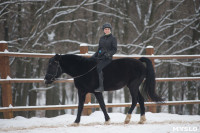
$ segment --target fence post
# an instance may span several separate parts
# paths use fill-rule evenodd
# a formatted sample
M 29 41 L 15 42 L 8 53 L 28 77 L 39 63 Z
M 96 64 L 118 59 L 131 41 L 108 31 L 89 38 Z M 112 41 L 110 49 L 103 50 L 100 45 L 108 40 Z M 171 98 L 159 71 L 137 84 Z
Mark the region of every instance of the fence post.
M 88 45 L 86 44 L 81 44 L 80 47 L 80 54 L 83 54 L 88 53 Z M 92 111 L 92 109 L 90 108 L 86 109 L 83 109 L 83 115 L 90 115 Z M 86 104 L 91 103 L 91 95 L 89 92 L 86 96 L 85 103 Z
M 153 46 L 148 46 L 146 47 L 146 55 L 154 55 L 154 47 Z M 156 111 L 156 106 L 149 106 L 149 110 L 150 112 L 155 113 L 158 112 Z M 151 59 L 153 65 L 153 67 L 155 66 L 155 62 L 154 62 L 154 59 Z M 152 102 L 152 101 L 149 101 L 149 102 Z M 155 68 L 154 68 L 155 69 Z
M 12 93 L 11 84 L 9 83 L 5 83 L 1 85 L 2 89 L 1 98 L 2 96 L 2 106 L 5 107 L 9 107 L 10 103 L 12 106 Z M 8 56 L 0 56 L 0 75 L 1 79 L 6 79 L 10 74 L 9 58 Z M 0 41 L 0 51 L 3 52 L 7 49 L 8 49 L 7 42 L 3 41 Z M 4 112 L 3 114 L 4 118 L 9 119 L 13 117 L 13 112 Z

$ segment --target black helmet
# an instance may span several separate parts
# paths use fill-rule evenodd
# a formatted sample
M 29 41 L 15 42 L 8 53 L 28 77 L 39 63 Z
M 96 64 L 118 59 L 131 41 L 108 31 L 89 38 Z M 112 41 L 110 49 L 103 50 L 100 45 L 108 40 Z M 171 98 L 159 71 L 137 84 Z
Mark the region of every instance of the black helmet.
M 110 23 L 105 23 L 102 27 L 103 31 L 105 28 L 110 28 L 111 31 L 112 27 Z

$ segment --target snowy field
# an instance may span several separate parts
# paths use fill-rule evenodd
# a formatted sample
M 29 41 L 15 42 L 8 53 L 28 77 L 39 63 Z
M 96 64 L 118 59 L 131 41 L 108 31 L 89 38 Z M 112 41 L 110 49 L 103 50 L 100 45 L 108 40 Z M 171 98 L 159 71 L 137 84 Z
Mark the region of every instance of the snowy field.
M 36 117 L 28 119 L 23 117 L 16 117 L 12 119 L 0 119 L 0 133 L 84 133 L 140 133 L 186 133 L 191 132 L 196 133 L 200 133 L 200 116 L 196 115 L 188 116 L 190 115 L 181 115 L 162 113 L 153 113 L 147 112 L 146 115 L 147 120 L 145 124 L 137 124 L 140 118 L 140 114 L 132 114 L 131 122 L 125 125 L 123 122 L 126 115 L 121 113 L 109 113 L 111 120 L 109 125 L 104 125 L 104 117 L 102 111 L 97 111 L 88 116 L 82 116 L 81 122 L 78 127 L 71 126 L 76 117 L 75 115 L 70 115 L 68 114 L 52 118 L 36 118 Z

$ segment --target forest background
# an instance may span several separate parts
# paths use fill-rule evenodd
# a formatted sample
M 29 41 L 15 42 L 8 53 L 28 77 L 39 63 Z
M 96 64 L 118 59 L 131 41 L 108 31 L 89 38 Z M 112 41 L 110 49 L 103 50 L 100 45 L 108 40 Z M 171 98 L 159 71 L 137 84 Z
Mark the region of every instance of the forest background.
M 0 40 L 4 40 L 8 42 L 8 50 L 12 52 L 50 53 L 69 54 L 78 54 L 80 45 L 84 43 L 88 44 L 89 48 L 89 53 L 94 53 L 97 49 L 99 37 L 103 35 L 102 26 L 106 21 L 112 24 L 112 34 L 117 38 L 118 44 L 118 49 L 117 54 L 123 54 L 128 55 L 137 54 L 141 55 L 145 54 L 145 48 L 150 45 L 154 47 L 155 55 L 188 55 L 199 54 L 200 48 L 200 0 L 0 0 Z M 72 104 L 77 104 L 77 91 L 73 83 L 54 84 L 47 88 L 41 83 L 27 83 L 25 84 L 13 84 L 12 88 L 13 96 L 13 106 L 22 106 Z M 194 77 L 200 75 L 200 59 L 184 59 L 178 60 L 175 59 L 171 60 L 155 60 L 156 77 Z M 163 82 L 157 83 L 157 93 L 167 100 L 171 101 L 184 100 L 191 100 L 200 99 L 200 83 L 195 81 L 183 82 Z M 47 63 L 48 59 L 36 58 L 10 58 L 11 78 L 43 78 L 46 71 Z M 200 114 L 200 105 L 182 105 L 178 106 L 160 107 L 158 111 L 181 114 Z M 113 92 L 104 92 L 104 96 L 106 103 L 127 102 L 131 101 L 128 89 L 126 88 Z M 42 116 L 51 117 L 67 113 L 74 114 L 77 110 L 61 110 L 59 111 L 41 111 L 15 112 L 15 115 L 25 116 L 23 117 Z M 112 108 L 108 112 L 116 111 L 126 113 L 127 108 Z M 92 96 L 92 103 L 96 102 L 94 96 Z M 63 78 L 69 77 L 66 74 Z M 1 118 L 3 113 L 0 113 Z M 2 104 L 0 99 L 0 105 Z

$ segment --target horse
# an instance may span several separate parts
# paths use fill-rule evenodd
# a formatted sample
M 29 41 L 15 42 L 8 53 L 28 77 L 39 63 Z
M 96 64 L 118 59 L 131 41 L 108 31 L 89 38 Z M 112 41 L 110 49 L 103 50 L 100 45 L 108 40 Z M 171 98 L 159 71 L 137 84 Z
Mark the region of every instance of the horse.
M 155 93 L 155 74 L 153 66 L 151 60 L 147 58 L 143 57 L 139 59 L 124 58 L 112 60 L 112 62 L 103 69 L 104 83 L 104 91 L 114 91 L 122 88 L 126 85 L 129 89 L 130 93 L 132 97 L 132 104 L 126 116 L 124 123 L 126 124 L 130 123 L 131 115 L 138 101 L 140 105 L 140 119 L 139 123 L 143 124 L 146 120 L 145 115 L 144 98 L 141 94 L 139 87 L 144 80 L 143 90 L 146 94 L 148 98 L 155 102 L 162 101 L 162 98 Z M 109 123 L 110 118 L 107 112 L 102 93 L 93 91 L 99 86 L 98 74 L 96 67 L 98 60 L 92 57 L 88 58 L 76 55 L 71 54 L 61 55 L 57 54 L 49 59 L 48 65 L 46 73 L 44 80 L 47 85 L 52 83 L 59 77 L 64 73 L 70 75 L 74 80 L 75 87 L 78 89 L 78 97 L 79 99 L 77 116 L 74 122 L 74 124 L 78 125 L 80 123 L 81 115 L 84 106 L 85 98 L 87 93 L 93 93 L 98 101 L 102 110 L 104 114 L 105 119 L 105 123 Z

